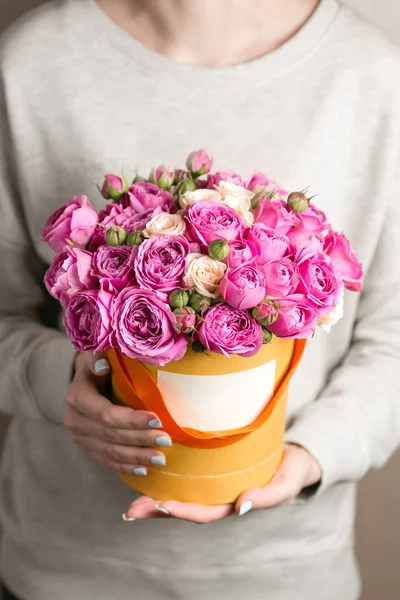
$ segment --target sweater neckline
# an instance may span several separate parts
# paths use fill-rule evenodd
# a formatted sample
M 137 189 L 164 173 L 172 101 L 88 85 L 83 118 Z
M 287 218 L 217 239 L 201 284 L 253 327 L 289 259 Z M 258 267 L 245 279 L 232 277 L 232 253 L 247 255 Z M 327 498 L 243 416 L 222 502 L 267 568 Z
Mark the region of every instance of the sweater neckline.
M 308 20 L 289 40 L 275 50 L 260 57 L 237 65 L 218 67 L 210 67 L 185 64 L 169 58 L 144 46 L 115 23 L 104 13 L 95 0 L 67 0 L 74 10 L 81 13 L 76 23 L 83 28 L 82 35 L 87 39 L 88 34 L 94 35 L 96 43 L 110 46 L 122 53 L 125 58 L 143 66 L 146 72 L 165 76 L 169 75 L 175 78 L 184 79 L 205 85 L 214 81 L 229 80 L 243 80 L 253 81 L 259 78 L 264 80 L 278 78 L 300 62 L 304 61 L 325 37 L 338 17 L 341 10 L 341 2 L 337 0 L 322 0 Z

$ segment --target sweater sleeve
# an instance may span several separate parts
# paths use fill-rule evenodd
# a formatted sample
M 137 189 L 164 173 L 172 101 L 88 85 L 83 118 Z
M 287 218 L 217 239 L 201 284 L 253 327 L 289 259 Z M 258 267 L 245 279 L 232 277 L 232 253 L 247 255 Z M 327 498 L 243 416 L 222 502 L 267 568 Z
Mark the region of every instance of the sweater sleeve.
M 13 154 L 12 141 L 8 124 L 4 89 L 0 89 L 0 257 L 0 410 L 11 415 L 19 414 L 32 419 L 47 418 L 58 423 L 62 422 L 64 414 L 64 397 L 72 372 L 74 350 L 68 338 L 61 332 L 44 326 L 39 315 L 45 296 L 42 281 L 44 266 L 31 243 L 25 221 Z
M 304 409 L 297 417 L 286 433 L 285 441 L 305 447 L 319 462 L 322 468 L 322 481 L 316 493 L 320 493 L 327 487 L 340 481 L 359 480 L 369 469 L 381 467 L 398 447 L 400 440 L 400 208 L 396 195 L 386 213 L 379 241 L 370 269 L 366 275 L 350 348 L 342 363 L 331 375 L 327 386 L 316 401 Z

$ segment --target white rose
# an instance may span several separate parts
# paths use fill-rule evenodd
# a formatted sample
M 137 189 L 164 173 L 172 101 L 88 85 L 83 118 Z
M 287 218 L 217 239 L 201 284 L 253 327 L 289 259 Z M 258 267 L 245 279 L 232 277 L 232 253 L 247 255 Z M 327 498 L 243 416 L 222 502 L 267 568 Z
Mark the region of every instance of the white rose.
M 343 316 L 344 298 L 344 294 L 342 294 L 338 303 L 332 311 L 328 314 L 322 317 L 318 321 L 318 325 L 324 332 L 329 333 L 332 327 L 337 324 L 337 323 Z
M 186 227 L 184 220 L 181 216 L 175 214 L 159 213 L 161 214 L 154 215 L 148 222 L 143 232 L 145 236 L 149 238 L 153 236 L 162 235 L 183 235 L 185 231 Z
M 206 255 L 197 253 L 193 253 L 188 255 L 186 262 L 186 273 L 184 279 L 185 283 L 188 288 L 193 289 L 204 296 L 211 298 L 218 298 L 220 294 L 219 285 L 223 277 L 227 267 L 225 264 Z
M 196 190 L 187 192 L 180 197 L 179 201 L 182 209 L 187 207 L 198 201 L 209 200 L 218 202 L 222 202 L 223 198 L 221 193 L 215 190 L 201 189 Z
M 254 223 L 254 218 L 251 209 L 251 203 L 255 193 L 243 187 L 229 182 L 221 181 L 217 189 L 223 197 L 222 202 L 234 210 L 245 219 L 246 223 L 250 226 Z

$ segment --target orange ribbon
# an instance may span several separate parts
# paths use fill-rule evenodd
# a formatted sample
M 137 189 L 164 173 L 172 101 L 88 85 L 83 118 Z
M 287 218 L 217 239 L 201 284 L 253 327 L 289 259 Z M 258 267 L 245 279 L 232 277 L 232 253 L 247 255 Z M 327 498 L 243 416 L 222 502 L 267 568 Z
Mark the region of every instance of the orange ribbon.
M 129 359 L 129 366 L 120 352 L 113 350 L 109 351 L 108 356 L 112 367 L 114 385 L 126 404 L 134 409 L 155 412 L 163 424 L 165 431 L 169 433 L 174 441 L 180 444 L 195 448 L 217 448 L 227 446 L 244 438 L 264 424 L 287 389 L 290 380 L 301 359 L 306 344 L 306 340 L 295 340 L 293 353 L 290 365 L 272 399 L 265 409 L 255 421 L 249 425 L 242 428 L 232 430 L 211 432 L 204 432 L 193 429 L 180 427 L 169 412 L 157 384 L 147 369 L 138 361 Z

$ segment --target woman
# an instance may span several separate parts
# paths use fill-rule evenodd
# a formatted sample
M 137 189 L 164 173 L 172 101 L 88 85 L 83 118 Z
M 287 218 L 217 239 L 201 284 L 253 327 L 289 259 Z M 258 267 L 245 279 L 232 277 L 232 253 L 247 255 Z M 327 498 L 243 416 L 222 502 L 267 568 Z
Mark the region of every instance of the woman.
M 400 87 L 396 52 L 380 36 L 334 0 L 99 0 L 65 0 L 48 4 L 16 26 L 2 40 L 0 244 L 2 248 L 0 312 L 1 408 L 14 416 L 3 457 L 1 514 L 3 533 L 1 568 L 3 582 L 20 600 L 138 598 L 142 600 L 241 598 L 285 600 L 356 600 L 360 590 L 353 548 L 355 484 L 371 467 L 380 467 L 397 447 L 400 431 L 399 382 L 400 352 L 400 214 L 397 198 Z M 207 147 L 218 160 L 217 169 L 233 168 L 243 175 L 256 168 L 295 190 L 312 185 L 337 230 L 346 230 L 365 267 L 363 297 L 345 297 L 345 317 L 329 336 L 317 335 L 311 343 L 291 387 L 285 459 L 274 481 L 266 488 L 246 492 L 235 506 L 205 507 L 141 498 L 120 482 L 113 471 L 140 469 L 144 477 L 151 461 L 163 461 L 162 447 L 172 443 L 153 413 L 138 413 L 112 405 L 103 395 L 110 371 L 106 358 L 75 354 L 67 338 L 58 330 L 41 285 L 43 270 L 52 257 L 39 238 L 46 216 L 63 201 L 82 191 L 96 199 L 90 181 L 123 167 L 145 173 L 156 163 L 181 164 L 189 149 Z

